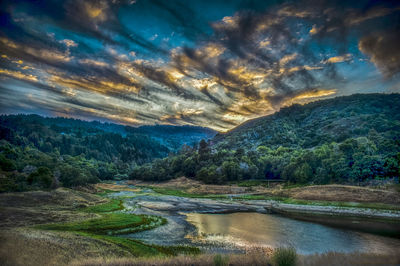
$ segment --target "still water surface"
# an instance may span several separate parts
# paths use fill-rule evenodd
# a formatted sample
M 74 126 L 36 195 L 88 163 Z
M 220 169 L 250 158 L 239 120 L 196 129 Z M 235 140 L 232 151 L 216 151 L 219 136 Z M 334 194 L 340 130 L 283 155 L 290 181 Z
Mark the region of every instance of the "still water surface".
M 348 230 L 333 228 L 323 225 L 295 220 L 276 215 L 253 213 L 211 214 L 187 213 L 187 221 L 192 224 L 197 228 L 196 237 L 211 242 L 217 242 L 229 244 L 233 244 L 237 246 L 263 246 L 268 247 L 291 246 L 295 247 L 298 252 L 304 254 L 319 253 L 331 251 L 342 252 L 357 252 L 392 253 L 400 250 L 400 239 L 391 238 Z

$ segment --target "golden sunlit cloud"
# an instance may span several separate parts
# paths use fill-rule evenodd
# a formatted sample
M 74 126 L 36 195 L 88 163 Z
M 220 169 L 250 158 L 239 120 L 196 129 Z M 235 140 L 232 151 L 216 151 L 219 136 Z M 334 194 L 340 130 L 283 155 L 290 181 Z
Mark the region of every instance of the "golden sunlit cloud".
M 314 35 L 318 33 L 319 30 L 315 24 L 314 24 L 310 30 L 309 33 L 310 35 Z
M 313 90 L 307 91 L 299 94 L 291 98 L 290 98 L 283 102 L 282 106 L 287 106 L 291 105 L 295 103 L 303 104 L 325 97 L 331 96 L 337 93 L 337 89 L 315 89 Z
M 98 1 L 100 2 L 89 3 L 91 2 L 85 2 L 84 5 L 85 10 L 88 16 L 91 18 L 101 22 L 106 20 L 107 17 L 106 12 L 107 8 L 108 10 L 108 6 L 107 2 L 103 1 Z
M 344 54 L 346 55 L 338 56 L 331 57 L 326 60 L 325 60 L 321 62 L 325 64 L 328 63 L 339 63 L 351 60 L 352 59 L 352 55 L 350 54 Z
M 284 65 L 295 59 L 298 55 L 297 53 L 293 53 L 293 54 L 286 55 L 280 59 L 279 64 L 283 66 Z
M 0 75 L 4 75 L 10 77 L 23 80 L 33 81 L 37 82 L 38 81 L 38 77 L 33 75 L 27 74 L 22 73 L 18 71 L 14 71 L 5 69 L 0 69 Z
M 65 39 L 60 42 L 64 43 L 67 47 L 77 47 L 78 45 L 77 43 L 72 40 L 66 39 Z
M 298 95 L 291 99 L 295 101 L 296 100 L 306 99 L 318 97 L 323 97 L 331 95 L 336 93 L 337 91 L 333 89 L 329 90 L 319 90 L 309 91 Z
M 7 46 L 11 48 L 16 49 L 19 47 L 17 44 L 10 40 L 6 38 L 1 37 L 0 40 L 0 42 Z

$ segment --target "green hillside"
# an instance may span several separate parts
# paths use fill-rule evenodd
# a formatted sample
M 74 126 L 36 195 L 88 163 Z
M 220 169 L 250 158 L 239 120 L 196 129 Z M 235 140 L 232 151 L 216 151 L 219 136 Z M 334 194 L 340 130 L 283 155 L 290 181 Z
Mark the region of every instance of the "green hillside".
M 225 183 L 229 181 L 252 179 L 282 179 L 295 183 L 356 183 L 378 179 L 395 178 L 399 176 L 400 144 L 400 94 L 359 94 L 314 102 L 304 105 L 295 105 L 285 108 L 274 114 L 249 121 L 224 134 L 219 134 L 209 142 L 202 141 L 197 149 L 186 149 L 179 154 L 138 167 L 131 173 L 131 178 L 151 180 L 163 180 L 183 175 L 201 180 L 208 183 Z
M 161 158 L 176 150 L 183 144 L 193 144 L 204 138 L 215 136 L 215 131 L 206 128 L 186 126 L 145 126 L 137 128 L 110 123 L 90 122 L 75 119 L 61 118 L 48 118 L 35 115 L 1 115 L 0 120 L 0 191 L 19 191 L 43 188 L 54 188 L 61 185 L 66 186 L 75 186 L 98 182 L 105 179 L 126 179 L 135 166 L 150 162 L 155 158 Z

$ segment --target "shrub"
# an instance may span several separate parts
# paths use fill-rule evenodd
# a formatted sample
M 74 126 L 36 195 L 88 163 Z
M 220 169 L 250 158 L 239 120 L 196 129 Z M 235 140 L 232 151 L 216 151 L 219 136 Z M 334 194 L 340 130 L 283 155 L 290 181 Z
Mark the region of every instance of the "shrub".
M 297 256 L 296 250 L 292 247 L 282 247 L 275 249 L 275 250 L 272 257 L 272 261 L 273 261 L 275 265 L 280 266 L 292 266 L 296 264 L 296 260 Z
M 223 266 L 228 265 L 228 263 L 229 257 L 220 255 L 221 254 L 218 254 L 214 256 L 214 265 L 217 266 Z
M 5 171 L 12 171 L 16 169 L 15 163 L 11 160 L 10 160 L 4 156 L 5 155 L 0 154 L 0 169 L 1 169 Z
M 36 171 L 30 174 L 27 178 L 28 183 L 31 185 L 37 185 L 44 188 L 49 188 L 51 185 L 53 179 L 51 170 L 49 168 L 45 167 L 39 167 Z

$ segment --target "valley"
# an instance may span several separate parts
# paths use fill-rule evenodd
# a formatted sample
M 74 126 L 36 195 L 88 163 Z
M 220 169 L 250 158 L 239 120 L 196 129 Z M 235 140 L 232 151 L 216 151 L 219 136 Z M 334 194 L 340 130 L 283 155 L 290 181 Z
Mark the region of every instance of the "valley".
M 162 256 L 167 261 L 169 256 L 180 254 L 186 256 L 188 261 L 196 260 L 197 255 L 209 259 L 218 254 L 230 254 L 232 261 L 244 260 L 240 256 L 252 254 L 251 258 L 260 258 L 264 261 L 271 257 L 275 248 L 284 245 L 294 246 L 304 262 L 316 259 L 313 254 L 320 252 L 328 254 L 333 252 L 346 259 L 352 259 L 345 254 L 359 253 L 374 254 L 375 259 L 387 258 L 390 262 L 399 259 L 397 251 L 400 246 L 397 229 L 400 223 L 400 209 L 394 208 L 398 194 L 392 188 L 361 190 L 360 196 L 371 192 L 384 197 L 390 195 L 391 202 L 375 206 L 370 198 L 368 207 L 367 202 L 344 202 L 337 198 L 331 205 L 323 204 L 331 201 L 316 201 L 308 200 L 308 204 L 303 204 L 304 199 L 286 198 L 287 203 L 282 199 L 271 198 L 262 200 L 249 200 L 251 195 L 247 190 L 234 194 L 225 194 L 228 186 L 221 193 L 211 194 L 195 193 L 194 186 L 209 186 L 180 178 L 162 184 L 130 185 L 135 182 L 100 183 L 91 188 L 81 190 L 59 189 L 49 192 L 36 192 L 8 193 L 0 195 L 0 207 L 2 211 L 0 236 L 2 240 L 2 251 L 13 250 L 13 252 L 1 253 L 0 256 L 6 265 L 55 264 L 67 264 L 72 263 L 82 265 L 100 257 L 111 262 L 123 259 L 134 262 L 148 256 L 155 257 L 148 262 Z M 352 224 L 348 219 L 345 223 L 326 226 L 326 222 L 317 220 L 323 215 L 314 209 L 325 210 L 329 207 L 330 219 L 334 216 L 332 209 L 338 210 L 337 219 L 343 221 L 342 213 L 350 212 L 353 222 L 359 218 L 369 218 L 380 232 L 362 232 L 361 228 L 350 228 L 345 224 Z M 291 219 L 286 217 L 296 218 L 286 214 L 269 214 L 272 206 L 285 209 L 289 207 L 311 212 L 317 216 L 307 222 Z M 293 195 L 305 193 L 316 188 L 310 187 L 289 189 L 264 187 L 264 193 L 280 190 Z M 185 189 L 178 186 L 173 193 L 181 192 L 181 196 L 171 195 L 170 184 L 185 183 Z M 315 237 L 320 240 L 313 240 L 312 234 L 305 239 L 295 233 L 303 231 L 319 233 Z M 384 224 L 393 223 L 391 231 L 381 226 L 383 218 Z M 230 189 L 237 192 L 240 187 L 233 184 Z M 352 187 L 342 187 L 344 191 L 358 188 Z M 306 246 L 303 242 L 307 240 L 314 244 Z M 258 193 L 261 188 L 249 187 Z M 148 217 L 148 222 L 139 217 Z M 157 187 L 165 189 L 157 192 Z M 257 234 L 257 230 L 261 230 L 263 234 Z M 322 191 L 330 188 L 320 187 Z M 65 249 L 70 251 L 67 256 Z M 344 207 L 348 204 L 354 207 Z M 52 250 L 49 256 L 48 249 Z M 286 236 L 292 230 L 296 230 Z

